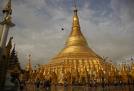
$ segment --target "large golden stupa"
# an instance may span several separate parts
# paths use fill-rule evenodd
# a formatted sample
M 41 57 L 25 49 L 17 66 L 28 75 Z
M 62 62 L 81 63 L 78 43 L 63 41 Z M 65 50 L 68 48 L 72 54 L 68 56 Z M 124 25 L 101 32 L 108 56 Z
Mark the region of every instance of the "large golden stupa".
M 30 59 L 29 60 L 28 66 L 26 67 L 25 74 L 22 74 L 22 77 L 19 78 L 24 78 L 23 80 L 28 82 L 34 83 L 32 82 L 40 81 L 40 83 L 47 82 L 49 81 L 52 85 L 101 85 L 105 84 L 110 85 L 123 83 L 124 84 L 130 83 L 129 82 L 128 76 L 132 77 L 133 80 L 134 78 L 134 74 L 133 76 L 134 71 L 133 67 L 134 65 L 132 65 L 131 69 L 129 68 L 125 65 L 122 65 L 119 70 L 115 66 L 111 61 L 104 59 L 100 56 L 98 55 L 89 47 L 87 42 L 84 36 L 81 31 L 78 14 L 77 15 L 78 11 L 76 7 L 75 8 L 73 11 L 73 16 L 72 29 L 70 34 L 66 42 L 65 46 L 60 53 L 50 60 L 48 64 L 38 65 L 35 70 L 32 69 Z
M 115 67 L 112 64 L 104 62 L 103 58 L 98 55 L 89 47 L 87 42 L 81 31 L 80 25 L 79 22 L 79 18 L 77 13 L 78 11 L 76 7 L 73 12 L 74 12 L 73 18 L 72 29 L 72 30 L 67 41 L 65 46 L 59 54 L 51 60 L 50 61 L 48 64 L 40 66 L 37 77 L 38 78 L 44 79 L 48 79 L 52 81 L 52 84 L 65 84 L 63 83 L 70 84 L 81 84 L 88 83 L 92 81 L 98 82 L 98 83 L 102 82 L 102 79 L 108 81 L 108 79 L 110 76 L 114 76 L 114 75 L 116 71 Z M 112 80 L 110 77 L 110 81 L 114 81 L 114 77 L 112 77 Z M 106 79 L 103 79 L 104 78 Z
M 38 68 L 36 65 L 36 69 L 33 70 L 32 68 L 30 56 L 29 57 L 29 62 L 26 68 L 22 74 L 20 74 L 20 80 L 29 83 L 39 82 L 42 84 L 47 82 L 53 85 L 90 85 L 97 86 L 101 85 L 126 84 L 131 83 L 134 79 L 134 64 L 131 65 L 131 68 L 128 66 L 124 64 L 118 69 L 116 68 L 119 68 L 114 66 L 111 61 L 107 60 L 106 58 L 104 59 L 98 55 L 89 47 L 87 42 L 84 36 L 81 31 L 78 14 L 77 15 L 78 11 L 75 4 L 75 8 L 73 12 L 74 14 L 73 16 L 72 29 L 67 41 L 66 42 L 65 46 L 59 54 L 52 59 L 50 60 L 48 64 L 38 65 Z M 130 78 L 131 76 L 131 80 Z
M 73 22 L 72 26 L 72 30 L 67 41 L 64 49 L 55 57 L 54 57 L 50 63 L 61 63 L 68 60 L 69 61 L 73 62 L 74 61 L 80 62 L 82 60 L 84 62 L 88 62 L 90 59 L 90 61 L 96 59 L 101 60 L 103 59 L 99 56 L 90 48 L 89 47 L 87 42 L 81 31 L 80 25 L 79 23 L 79 19 L 77 13 L 77 9 L 74 10 Z

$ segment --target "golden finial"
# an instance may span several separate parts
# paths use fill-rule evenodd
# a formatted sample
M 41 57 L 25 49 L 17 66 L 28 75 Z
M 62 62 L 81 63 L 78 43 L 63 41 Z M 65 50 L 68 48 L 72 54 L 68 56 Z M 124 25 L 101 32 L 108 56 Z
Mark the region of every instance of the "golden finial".
M 77 10 L 77 7 L 76 0 L 73 0 L 74 8 L 74 10 Z
M 28 65 L 27 63 L 26 70 L 28 71 L 32 71 L 31 59 L 31 55 L 29 53 Z
M 67 42 L 66 43 L 67 46 L 87 46 L 88 45 L 82 33 L 81 33 L 79 21 L 79 16 L 78 18 L 77 11 L 76 0 L 72 0 L 74 1 L 74 11 L 73 9 L 74 13 L 73 18 L 72 29 L 71 33 Z
M 76 0 L 72 0 L 74 1 L 74 8 L 73 12 L 74 10 L 73 22 L 73 27 L 80 27 L 79 23 L 79 19 L 77 13 L 77 9 Z
M 78 11 L 77 7 L 76 0 L 73 0 L 74 10 L 74 14 L 77 15 L 77 11 Z
M 29 64 L 31 64 L 31 54 L 29 54 Z

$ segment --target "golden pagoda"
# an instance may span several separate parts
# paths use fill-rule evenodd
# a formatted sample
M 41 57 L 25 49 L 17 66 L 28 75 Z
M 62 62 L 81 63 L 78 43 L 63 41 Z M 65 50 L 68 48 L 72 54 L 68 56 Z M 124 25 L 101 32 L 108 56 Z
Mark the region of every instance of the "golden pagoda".
M 98 55 L 89 47 L 87 42 L 84 36 L 81 31 L 78 14 L 77 15 L 78 11 L 75 3 L 75 7 L 73 11 L 74 14 L 73 15 L 72 30 L 67 41 L 66 42 L 65 46 L 60 53 L 51 60 L 50 60 L 49 64 L 40 66 L 42 67 L 39 68 L 44 70 L 42 71 L 40 71 L 43 76 L 44 74 L 44 79 L 46 79 L 51 80 L 53 84 L 85 84 L 89 83 L 93 81 L 98 83 L 107 82 L 109 77 L 107 68 L 108 69 L 113 68 L 111 69 L 115 69 L 110 66 L 107 66 L 107 64 L 103 59 L 103 58 Z M 113 71 L 113 76 L 114 76 L 115 71 L 114 73 Z M 41 77 L 42 79 L 42 76 Z
M 32 70 L 31 59 L 31 55 L 29 55 L 28 63 L 25 68 L 25 70 L 31 72 Z
M 130 82 L 130 80 L 134 80 L 134 64 L 131 65 L 131 69 L 128 68 L 126 64 L 123 64 L 119 69 L 113 64 L 111 60 L 107 60 L 107 56 L 106 58 L 103 58 L 95 53 L 88 45 L 88 44 L 84 36 L 81 31 L 78 14 L 78 10 L 76 7 L 76 1 L 75 3 L 75 7 L 73 11 L 73 16 L 72 29 L 70 34 L 66 42 L 65 46 L 61 51 L 60 53 L 50 60 L 48 64 L 40 65 L 35 69 L 32 69 L 31 60 L 31 55 L 29 55 L 29 62 L 26 67 L 26 68 L 20 77 L 23 80 L 29 83 L 29 82 L 32 83 L 40 81 L 41 84 L 47 82 L 51 84 L 52 86 L 55 85 L 85 85 L 96 86 L 103 85 L 101 86 L 108 85 L 114 85 L 129 84 Z
M 128 83 L 128 81 L 129 71 L 127 66 L 126 63 L 122 63 L 122 66 L 121 64 L 119 72 L 120 80 L 124 83 Z
M 78 10 L 76 8 L 74 11 L 73 22 L 72 26 L 72 30 L 67 41 L 64 49 L 55 57 L 54 57 L 50 63 L 61 63 L 65 61 L 70 60 L 72 61 L 77 60 L 79 63 L 79 60 L 86 60 L 84 59 L 88 60 L 95 59 L 97 58 L 98 59 L 102 59 L 101 57 L 97 55 L 94 51 L 91 51 L 93 50 L 89 48 L 86 40 L 81 31 L 80 25 L 79 23 L 79 19 L 77 13 Z

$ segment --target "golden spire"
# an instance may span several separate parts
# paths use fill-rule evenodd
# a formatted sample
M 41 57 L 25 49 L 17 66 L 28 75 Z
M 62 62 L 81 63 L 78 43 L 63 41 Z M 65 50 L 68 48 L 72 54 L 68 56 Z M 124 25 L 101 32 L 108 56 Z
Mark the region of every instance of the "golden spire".
M 78 14 L 77 14 L 78 12 L 76 4 L 76 0 L 74 0 L 74 6 L 73 15 L 72 28 L 71 32 L 67 41 L 66 42 L 65 48 L 63 49 L 62 50 L 57 56 L 53 58 L 51 63 L 56 63 L 63 62 L 63 59 L 70 58 L 70 59 L 83 58 L 101 58 L 101 57 L 97 55 L 93 50 L 92 52 L 92 49 L 88 47 L 88 44 L 86 40 L 81 31 L 79 20 Z
M 75 53 L 90 53 L 92 55 L 96 56 L 96 55 L 88 46 L 88 44 L 86 40 L 81 31 L 79 20 L 78 13 L 77 15 L 78 11 L 76 3 L 76 0 L 74 0 L 74 4 L 73 17 L 72 26 L 72 30 L 67 41 L 66 40 L 66 45 L 64 49 L 60 52 L 60 54 Z
M 75 45 L 80 46 L 88 46 L 88 45 L 82 33 L 81 32 L 79 21 L 79 18 L 77 12 L 78 12 L 76 4 L 76 0 L 74 0 L 74 11 L 73 9 L 74 14 L 73 17 L 72 30 L 68 40 L 66 43 L 67 46 L 77 46 Z
M 29 55 L 28 63 L 26 67 L 26 71 L 32 71 L 31 59 L 31 55 Z
M 29 61 L 28 59 L 29 63 L 29 69 L 32 70 L 31 59 L 31 55 L 29 55 Z

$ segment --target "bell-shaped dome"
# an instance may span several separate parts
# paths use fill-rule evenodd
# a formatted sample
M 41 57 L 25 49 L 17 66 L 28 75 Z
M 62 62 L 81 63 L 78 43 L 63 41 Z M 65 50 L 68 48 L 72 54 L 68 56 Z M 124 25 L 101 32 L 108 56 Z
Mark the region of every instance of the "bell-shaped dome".
M 72 30 L 67 41 L 66 40 L 66 44 L 65 46 L 62 50 L 57 56 L 52 59 L 51 63 L 56 63 L 63 62 L 65 58 L 102 58 L 100 57 L 93 51 L 92 51 L 91 47 L 90 49 L 86 40 L 81 31 L 80 25 L 79 23 L 79 19 L 77 13 L 77 9 L 74 10 L 73 21 L 72 26 Z

